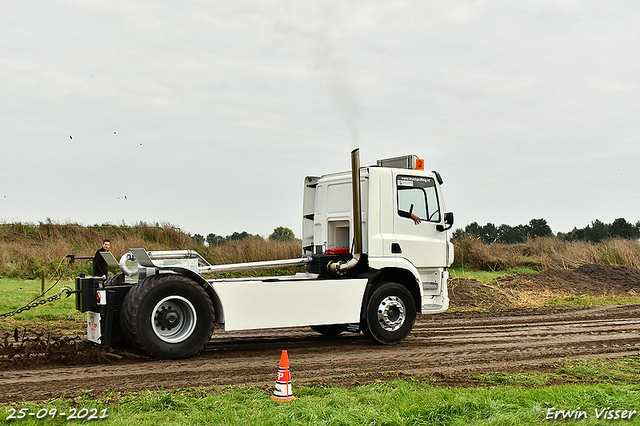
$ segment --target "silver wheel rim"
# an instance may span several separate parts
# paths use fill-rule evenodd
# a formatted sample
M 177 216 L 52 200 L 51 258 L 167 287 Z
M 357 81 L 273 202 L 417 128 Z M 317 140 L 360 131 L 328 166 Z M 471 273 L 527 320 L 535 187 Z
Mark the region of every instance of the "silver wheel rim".
M 385 331 L 392 332 L 396 331 L 401 328 L 405 321 L 406 317 L 406 311 L 405 306 L 402 300 L 396 296 L 388 296 L 380 302 L 377 310 L 378 322 Z
M 157 303 L 153 310 L 152 314 L 153 330 L 157 337 L 163 341 L 169 343 L 178 343 L 183 341 L 189 337 L 195 328 L 197 320 L 197 315 L 194 307 L 190 301 L 183 297 L 179 296 L 169 296 Z

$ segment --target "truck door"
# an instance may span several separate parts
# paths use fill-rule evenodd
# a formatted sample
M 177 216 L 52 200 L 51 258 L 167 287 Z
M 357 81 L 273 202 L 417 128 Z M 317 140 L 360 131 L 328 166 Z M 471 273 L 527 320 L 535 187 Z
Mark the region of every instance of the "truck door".
M 391 250 L 396 256 L 406 258 L 418 268 L 446 266 L 446 233 L 437 230 L 435 225 L 442 224 L 443 210 L 436 181 L 432 177 L 413 175 L 399 171 L 394 173 L 395 185 L 395 203 L 394 226 L 395 243 L 392 244 Z M 412 218 L 412 214 L 419 218 L 420 223 L 416 224 Z

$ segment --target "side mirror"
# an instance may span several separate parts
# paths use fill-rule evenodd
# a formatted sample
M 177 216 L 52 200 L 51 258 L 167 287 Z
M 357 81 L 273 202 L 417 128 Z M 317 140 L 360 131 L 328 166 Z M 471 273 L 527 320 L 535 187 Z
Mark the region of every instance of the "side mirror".
M 453 212 L 446 212 L 444 215 L 444 221 L 445 225 L 448 225 L 446 227 L 442 225 L 437 225 L 436 228 L 438 231 L 443 232 L 447 230 L 451 229 L 454 223 L 454 216 Z

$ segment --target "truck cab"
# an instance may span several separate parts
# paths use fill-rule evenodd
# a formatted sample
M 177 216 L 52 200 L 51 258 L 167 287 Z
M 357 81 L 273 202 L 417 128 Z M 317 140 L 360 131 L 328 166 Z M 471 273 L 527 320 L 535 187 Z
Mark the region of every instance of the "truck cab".
M 449 304 L 447 288 L 448 268 L 453 260 L 453 248 L 448 231 L 453 223 L 453 213 L 445 213 L 444 199 L 441 191 L 442 179 L 438 173 L 423 171 L 423 161 L 413 155 L 379 160 L 375 166 L 361 167 L 360 172 L 361 204 L 363 252 L 367 254 L 369 268 L 386 273 L 410 272 L 406 285 L 411 286 L 421 302 L 419 312 L 434 313 L 445 311 Z M 303 208 L 303 254 L 311 256 L 325 253 L 348 252 L 355 237 L 351 200 L 352 173 L 347 172 L 305 178 Z

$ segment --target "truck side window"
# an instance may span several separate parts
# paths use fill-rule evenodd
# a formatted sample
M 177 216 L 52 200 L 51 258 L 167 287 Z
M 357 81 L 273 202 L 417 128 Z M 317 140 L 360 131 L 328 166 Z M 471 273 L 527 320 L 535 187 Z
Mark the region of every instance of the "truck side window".
M 415 214 L 423 221 L 440 222 L 440 213 L 434 179 L 426 177 L 406 176 L 397 176 L 398 213 L 404 217 L 408 217 L 409 212 Z

